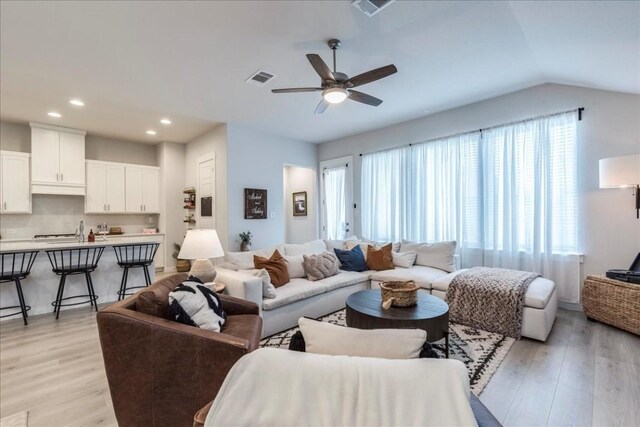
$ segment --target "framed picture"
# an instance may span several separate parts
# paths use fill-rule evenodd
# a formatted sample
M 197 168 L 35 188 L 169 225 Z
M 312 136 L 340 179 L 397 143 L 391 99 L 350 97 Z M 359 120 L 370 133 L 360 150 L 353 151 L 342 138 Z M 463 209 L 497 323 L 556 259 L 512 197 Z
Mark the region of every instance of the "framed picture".
M 267 190 L 261 189 L 256 189 L 244 188 L 245 196 L 245 219 L 267 219 Z
M 307 191 L 302 191 L 304 192 L 299 192 L 293 193 L 293 216 L 307 216 Z

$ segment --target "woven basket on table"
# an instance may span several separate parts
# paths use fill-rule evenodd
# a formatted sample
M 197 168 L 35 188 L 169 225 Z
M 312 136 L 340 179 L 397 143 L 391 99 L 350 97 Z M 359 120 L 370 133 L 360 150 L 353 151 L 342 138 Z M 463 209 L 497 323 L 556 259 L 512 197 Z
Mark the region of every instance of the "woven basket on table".
M 584 313 L 588 317 L 617 327 L 626 330 L 640 336 L 640 285 L 636 284 L 632 284 L 600 276 L 587 276 L 582 292 L 582 301 Z
M 419 288 L 412 279 L 409 281 L 385 281 L 380 284 L 383 308 L 387 309 L 391 306 L 400 307 L 408 307 L 417 304 L 417 292 Z

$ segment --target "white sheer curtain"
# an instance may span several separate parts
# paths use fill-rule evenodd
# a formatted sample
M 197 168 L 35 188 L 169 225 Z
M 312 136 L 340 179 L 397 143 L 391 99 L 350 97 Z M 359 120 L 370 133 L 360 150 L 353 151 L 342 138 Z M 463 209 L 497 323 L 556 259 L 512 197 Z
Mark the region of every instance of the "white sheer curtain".
M 577 197 L 577 162 L 576 113 L 566 113 L 493 128 L 482 132 L 475 132 L 362 156 L 362 236 L 379 241 L 396 241 L 404 238 L 426 242 L 457 240 L 462 267 L 481 265 L 534 271 L 556 282 L 560 299 L 570 302 L 579 302 L 579 243 Z
M 579 302 L 579 239 L 578 230 L 576 113 L 567 113 L 495 128 L 482 132 L 482 159 L 484 206 L 482 218 L 484 222 L 484 265 L 533 271 L 553 280 L 558 284 L 559 297 L 564 301 Z
M 333 168 L 328 168 L 323 171 L 324 187 L 324 201 L 325 223 L 327 238 L 332 240 L 337 239 L 346 239 L 346 212 L 345 199 L 346 185 L 346 165 Z
M 411 221 L 411 188 L 410 147 L 404 147 L 371 154 L 363 155 L 362 160 L 362 185 L 361 189 L 362 205 L 362 232 L 364 236 L 380 241 L 393 241 L 409 235 Z

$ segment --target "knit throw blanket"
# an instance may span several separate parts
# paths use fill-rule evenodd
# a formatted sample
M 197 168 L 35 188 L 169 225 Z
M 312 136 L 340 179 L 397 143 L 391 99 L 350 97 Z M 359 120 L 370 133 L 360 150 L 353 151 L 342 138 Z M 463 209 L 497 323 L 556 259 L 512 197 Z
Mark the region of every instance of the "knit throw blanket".
M 522 318 L 526 292 L 530 283 L 540 275 L 535 273 L 505 269 L 481 267 L 474 267 L 455 276 L 448 288 L 446 295 L 446 300 L 449 305 L 449 316 L 451 321 L 487 331 L 501 334 L 518 339 L 521 337 Z

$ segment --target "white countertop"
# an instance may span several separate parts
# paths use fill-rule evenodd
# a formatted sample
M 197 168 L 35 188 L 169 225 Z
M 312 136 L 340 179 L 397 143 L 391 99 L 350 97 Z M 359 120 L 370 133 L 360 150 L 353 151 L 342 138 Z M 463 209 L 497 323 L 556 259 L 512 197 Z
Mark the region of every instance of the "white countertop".
M 142 243 L 153 241 L 160 243 L 164 240 L 164 233 L 147 234 L 135 233 L 121 235 L 106 236 L 106 240 L 100 236 L 96 236 L 96 241 L 80 243 L 75 240 L 70 238 L 34 239 L 4 239 L 0 240 L 0 252 L 28 250 L 39 250 L 58 249 L 77 248 L 93 246 L 112 246 L 122 244 Z

